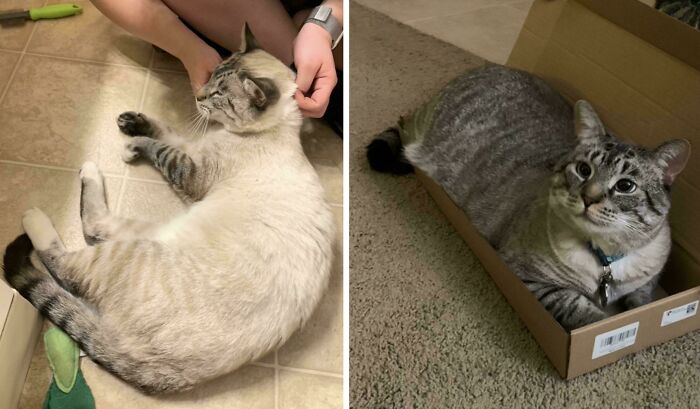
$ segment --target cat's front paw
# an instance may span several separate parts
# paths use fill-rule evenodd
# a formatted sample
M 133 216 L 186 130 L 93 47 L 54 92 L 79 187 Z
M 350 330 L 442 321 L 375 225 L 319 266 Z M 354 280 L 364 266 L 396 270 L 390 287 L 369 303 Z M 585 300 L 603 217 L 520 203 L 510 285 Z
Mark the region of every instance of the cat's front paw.
M 132 141 L 126 143 L 122 151 L 121 156 L 122 160 L 127 163 L 132 162 L 139 158 L 140 154 L 137 143 Z
M 153 132 L 153 128 L 148 118 L 144 114 L 131 111 L 121 113 L 117 119 L 117 124 L 120 130 L 125 134 L 131 136 L 150 136 Z

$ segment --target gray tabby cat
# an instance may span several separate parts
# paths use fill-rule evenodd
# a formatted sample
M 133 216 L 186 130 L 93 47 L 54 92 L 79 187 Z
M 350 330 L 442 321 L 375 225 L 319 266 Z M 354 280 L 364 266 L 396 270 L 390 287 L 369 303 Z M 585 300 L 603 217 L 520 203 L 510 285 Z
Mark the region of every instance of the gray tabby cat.
M 293 96 L 296 89 L 293 71 L 270 55 L 256 47 L 248 31 L 240 51 L 222 63 L 196 97 L 199 111 L 218 123 L 199 139 L 178 137 L 171 128 L 141 114 L 127 112 L 119 116 L 118 125 L 130 138 L 123 155 L 127 162 L 139 157 L 152 162 L 175 189 L 194 202 L 186 213 L 164 224 L 122 219 L 110 213 L 105 200 L 103 179 L 95 164 L 87 162 L 79 172 L 82 184 L 81 215 L 86 241 L 93 246 L 73 252 L 66 250 L 48 217 L 36 208 L 26 212 L 22 221 L 25 233 L 8 246 L 4 259 L 5 279 L 55 324 L 75 339 L 92 359 L 122 379 L 148 393 L 179 391 L 229 372 L 281 345 L 309 318 L 327 286 L 333 254 L 334 222 L 318 177 L 303 152 L 299 136 L 302 118 Z
M 590 105 L 584 101 L 577 102 L 574 109 L 557 93 L 541 80 L 527 73 L 500 66 L 486 66 L 463 75 L 447 85 L 441 93 L 394 129 L 384 132 L 367 147 L 371 167 L 384 172 L 407 173 L 414 165 L 434 179 L 466 214 L 479 231 L 499 252 L 507 264 L 562 325 L 569 330 L 606 318 L 605 305 L 621 299 L 628 309 L 648 303 L 671 248 L 670 228 L 667 220 L 670 207 L 670 186 L 689 158 L 689 144 L 683 140 L 670 141 L 652 150 L 624 142 L 607 131 Z

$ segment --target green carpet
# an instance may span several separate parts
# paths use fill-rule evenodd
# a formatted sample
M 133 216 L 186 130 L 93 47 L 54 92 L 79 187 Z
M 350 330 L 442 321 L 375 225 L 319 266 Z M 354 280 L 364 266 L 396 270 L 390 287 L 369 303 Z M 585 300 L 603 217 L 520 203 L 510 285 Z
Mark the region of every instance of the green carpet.
M 480 59 L 361 6 L 351 3 L 350 194 L 350 277 L 351 314 L 350 401 L 353 408 L 672 408 L 700 408 L 700 331 L 628 357 L 616 363 L 568 382 L 560 379 L 541 350 L 461 238 L 457 234 L 413 175 L 397 177 L 370 172 L 363 149 L 375 134 L 394 124 L 399 115 L 410 111 L 458 73 L 481 64 Z

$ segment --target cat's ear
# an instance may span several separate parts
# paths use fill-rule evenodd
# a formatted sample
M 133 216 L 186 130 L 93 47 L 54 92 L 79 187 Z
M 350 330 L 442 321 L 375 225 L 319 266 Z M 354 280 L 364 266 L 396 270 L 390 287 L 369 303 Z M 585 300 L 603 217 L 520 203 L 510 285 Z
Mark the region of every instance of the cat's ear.
M 575 132 L 580 141 L 584 143 L 596 140 L 606 134 L 604 126 L 592 106 L 586 100 L 580 100 L 575 103 L 574 110 Z
M 273 81 L 267 78 L 257 78 L 254 80 L 250 78 L 245 78 L 243 81 L 243 88 L 249 97 L 252 105 L 261 110 L 274 103 L 279 99 L 279 91 Z
M 657 147 L 654 151 L 656 155 L 657 162 L 662 168 L 664 172 L 664 176 L 663 178 L 664 184 L 670 186 L 673 182 L 678 174 L 683 170 L 689 160 L 691 149 L 690 143 L 684 139 L 676 139 L 664 143 Z
M 245 21 L 244 23 L 242 31 L 240 44 L 239 51 L 242 53 L 248 52 L 259 48 L 256 40 L 248 24 Z

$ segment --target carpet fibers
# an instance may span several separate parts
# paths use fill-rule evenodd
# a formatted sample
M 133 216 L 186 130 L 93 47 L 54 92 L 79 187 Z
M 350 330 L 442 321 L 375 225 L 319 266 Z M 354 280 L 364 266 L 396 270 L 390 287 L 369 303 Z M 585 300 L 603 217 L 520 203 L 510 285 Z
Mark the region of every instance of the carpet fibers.
M 485 408 L 700 408 L 700 332 L 695 332 L 625 358 L 616 363 L 570 381 L 561 380 L 542 351 L 470 251 L 413 175 L 398 177 L 371 172 L 364 156 L 364 148 L 374 135 L 393 124 L 399 115 L 409 112 L 457 74 L 483 63 L 480 59 L 351 2 L 350 195 L 350 293 L 351 297 L 350 398 L 352 408 L 443 408 L 458 407 Z

